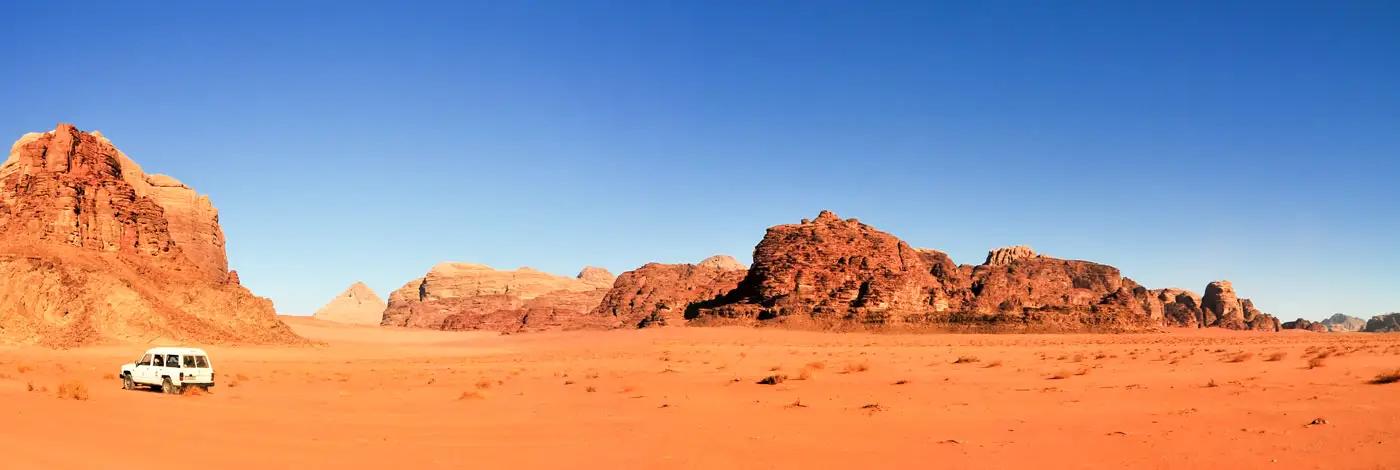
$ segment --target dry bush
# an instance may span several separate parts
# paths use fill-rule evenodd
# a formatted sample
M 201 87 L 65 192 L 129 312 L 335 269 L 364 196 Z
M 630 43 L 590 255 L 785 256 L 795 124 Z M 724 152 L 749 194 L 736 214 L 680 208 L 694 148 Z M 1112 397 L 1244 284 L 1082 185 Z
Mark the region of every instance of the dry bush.
M 1214 388 L 1219 386 L 1217 382 L 1213 379 L 1211 379 L 1205 386 L 1205 387 L 1210 388 Z
M 757 382 L 758 384 L 769 385 L 773 385 L 780 384 L 788 378 L 784 375 L 771 375 L 764 378 Z
M 910 383 L 909 380 L 903 379 L 902 379 L 895 382 L 894 381 L 894 385 L 904 385 Z
M 475 388 L 483 390 L 491 388 L 494 385 L 491 381 L 483 379 L 475 383 Z
M 849 363 L 844 367 L 843 373 L 851 373 L 864 372 L 869 370 L 869 365 L 865 362 L 861 362 L 859 363 Z
M 1233 363 L 1237 363 L 1244 362 L 1253 358 L 1255 354 L 1247 352 L 1239 352 L 1227 358 L 1226 362 Z
M 585 392 L 593 393 L 597 391 L 596 387 L 590 385 L 585 388 Z
M 1075 354 L 1071 360 L 1073 362 L 1081 362 L 1084 360 L 1084 356 L 1081 354 Z
M 1062 371 L 1064 370 L 1052 374 L 1047 378 L 1051 380 L 1056 380 L 1065 379 L 1073 375 L 1068 371 Z
M 959 356 L 952 364 L 975 363 L 981 360 L 974 356 Z
M 995 360 L 995 361 L 990 362 L 985 365 L 984 368 L 992 368 L 999 367 L 1003 365 L 1003 361 L 999 360 Z
M 1319 355 L 1308 360 L 1307 365 L 1307 369 L 1314 369 L 1325 365 L 1325 356 Z
M 21 364 L 16 367 L 17 372 L 21 374 L 25 374 L 26 373 L 34 370 L 34 368 L 30 366 Z
M 1276 352 L 1269 355 L 1265 360 L 1268 362 L 1275 362 L 1280 361 L 1287 357 L 1287 353 L 1283 352 Z
M 32 392 L 47 392 L 48 390 L 46 386 L 36 386 L 31 382 L 26 382 L 27 391 Z
M 479 391 L 475 390 L 470 390 L 468 391 L 464 391 L 458 398 L 458 400 L 477 400 L 486 398 L 485 394 Z
M 84 383 L 70 380 L 60 384 L 57 389 L 57 395 L 59 399 L 88 400 L 89 396 L 88 390 Z
M 1386 372 L 1380 373 L 1368 383 L 1375 384 L 1388 384 L 1400 382 L 1400 368 Z

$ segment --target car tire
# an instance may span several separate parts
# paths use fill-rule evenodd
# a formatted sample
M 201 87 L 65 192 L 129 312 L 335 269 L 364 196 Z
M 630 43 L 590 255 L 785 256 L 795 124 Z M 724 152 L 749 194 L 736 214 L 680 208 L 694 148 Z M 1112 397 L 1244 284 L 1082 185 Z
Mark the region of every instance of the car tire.
M 163 379 L 161 387 L 161 391 L 166 394 L 176 394 L 180 393 L 180 389 L 172 383 L 168 377 Z
M 122 375 L 122 390 L 131 390 L 135 389 L 135 384 L 130 375 Z

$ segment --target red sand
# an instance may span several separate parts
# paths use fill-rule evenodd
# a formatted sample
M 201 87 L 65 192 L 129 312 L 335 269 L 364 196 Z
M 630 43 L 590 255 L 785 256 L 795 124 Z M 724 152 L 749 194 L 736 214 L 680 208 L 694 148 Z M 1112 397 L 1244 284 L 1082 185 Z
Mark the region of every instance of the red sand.
M 335 325 L 307 319 L 286 319 L 299 334 L 326 343 L 311 347 L 210 347 L 220 383 L 208 396 L 175 396 L 119 390 L 117 366 L 140 355 L 144 345 L 90 347 L 66 351 L 0 347 L 0 452 L 8 469 L 120 468 L 151 465 L 219 468 L 841 468 L 1400 468 L 1400 384 L 1369 384 L 1378 373 L 1400 368 L 1400 334 L 1259 333 L 1191 330 L 1151 335 L 874 335 L 718 328 L 552 333 L 509 336 Z M 90 397 L 84 401 L 57 398 L 59 384 L 74 381 L 86 384 Z M 776 386 L 755 383 L 770 374 L 789 377 Z M 1321 367 L 1307 368 L 1308 358 L 1330 350 Z M 953 364 L 962 355 L 978 362 Z

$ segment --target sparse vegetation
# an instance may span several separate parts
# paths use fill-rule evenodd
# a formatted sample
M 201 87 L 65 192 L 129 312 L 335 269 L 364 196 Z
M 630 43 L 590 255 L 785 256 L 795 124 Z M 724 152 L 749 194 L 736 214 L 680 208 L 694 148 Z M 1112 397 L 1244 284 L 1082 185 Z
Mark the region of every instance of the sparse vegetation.
M 494 385 L 491 381 L 483 379 L 476 382 L 475 385 L 476 389 L 485 390 L 490 388 Z
M 1373 384 L 1388 384 L 1400 382 L 1400 369 L 1396 369 L 1385 372 L 1379 374 L 1368 383 Z
M 597 391 L 596 387 L 590 385 L 585 388 L 585 391 L 589 393 L 593 393 Z
M 1233 363 L 1238 363 L 1248 361 L 1254 357 L 1254 353 L 1244 352 L 1239 352 L 1227 358 L 1226 362 Z
M 1214 388 L 1219 386 L 1217 382 L 1212 378 L 1205 386 L 1207 388 Z
M 1068 371 L 1059 371 L 1049 376 L 1048 379 L 1053 380 L 1058 380 L 1065 379 L 1069 378 L 1072 374 Z
M 904 385 L 909 383 L 909 380 L 905 379 L 902 379 L 895 382 L 894 381 L 894 385 Z
M 1309 359 L 1307 363 L 1307 369 L 1313 369 L 1325 366 L 1325 358 L 1328 357 L 1324 355 L 1320 355 Z
M 1269 355 L 1265 360 L 1268 362 L 1275 362 L 1280 361 L 1286 358 L 1287 354 L 1284 352 L 1276 352 Z
M 60 384 L 57 389 L 57 396 L 61 399 L 67 399 L 83 401 L 89 398 L 88 390 L 84 383 L 69 380 Z
M 844 367 L 843 373 L 851 373 L 864 372 L 869 370 L 869 365 L 865 362 L 860 362 L 858 363 L 849 363 Z
M 757 382 L 758 384 L 769 385 L 775 385 L 781 383 L 788 378 L 784 375 L 771 375 L 764 378 Z
M 1003 365 L 1003 361 L 999 360 L 995 360 L 995 361 L 990 362 L 985 365 L 984 368 L 992 368 L 999 367 Z
M 477 400 L 486 398 L 485 394 L 479 391 L 475 390 L 470 390 L 468 391 L 464 391 L 458 398 L 458 400 Z
M 954 364 L 975 363 L 980 361 L 980 359 L 974 356 L 960 356 L 953 362 Z

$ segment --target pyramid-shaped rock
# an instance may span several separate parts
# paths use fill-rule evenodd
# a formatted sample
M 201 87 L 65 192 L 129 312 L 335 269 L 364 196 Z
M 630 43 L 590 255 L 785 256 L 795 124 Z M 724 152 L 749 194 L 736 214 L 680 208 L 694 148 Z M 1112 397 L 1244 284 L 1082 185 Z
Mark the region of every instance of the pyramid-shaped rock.
M 317 319 L 342 323 L 372 325 L 379 325 L 382 321 L 386 304 L 375 292 L 362 282 L 356 282 L 314 313 L 313 317 Z

